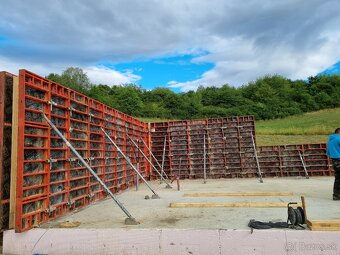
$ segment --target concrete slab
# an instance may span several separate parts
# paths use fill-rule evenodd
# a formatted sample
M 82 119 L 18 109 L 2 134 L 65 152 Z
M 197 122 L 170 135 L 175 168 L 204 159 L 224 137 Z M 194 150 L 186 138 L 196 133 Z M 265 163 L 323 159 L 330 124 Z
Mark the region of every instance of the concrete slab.
M 182 254 L 193 255 L 198 254 L 243 255 L 256 254 L 271 255 L 276 254 L 280 255 L 323 254 L 340 254 L 339 239 L 340 233 L 285 230 L 286 231 L 266 230 L 255 230 L 252 234 L 249 230 L 184 229 L 65 229 L 33 229 L 23 233 L 16 233 L 12 230 L 4 231 L 4 245 L 3 250 L 4 254 L 18 254 L 22 255 L 39 254 L 57 255 L 62 254 L 103 254 L 129 254 L 133 255 L 146 254 L 158 254 L 165 255 Z
M 180 229 L 248 229 L 247 225 L 250 219 L 254 219 L 262 221 L 287 221 L 287 208 L 168 208 L 171 202 L 223 203 L 234 202 L 246 202 L 287 203 L 291 201 L 300 202 L 300 196 L 304 195 L 306 199 L 308 219 L 340 219 L 340 201 L 332 201 L 332 190 L 334 177 L 313 177 L 309 179 L 293 177 L 295 178 L 266 178 L 262 184 L 256 179 L 218 179 L 208 180 L 205 185 L 202 180 L 181 180 L 181 190 L 177 191 L 175 185 L 173 189 L 166 189 L 164 182 L 161 186 L 157 180 L 150 183 L 160 195 L 161 199 L 144 199 L 145 195 L 153 195 L 144 184 L 140 186 L 138 191 L 131 189 L 117 195 L 117 197 L 141 224 L 133 226 L 128 226 L 124 224 L 125 215 L 111 199 L 100 201 L 85 208 L 42 225 L 41 228 L 58 228 L 63 221 L 78 221 L 82 223 L 76 228 L 99 228 L 146 229 L 165 229 L 169 228 Z M 206 192 L 294 192 L 294 196 L 243 197 L 184 197 L 183 193 Z

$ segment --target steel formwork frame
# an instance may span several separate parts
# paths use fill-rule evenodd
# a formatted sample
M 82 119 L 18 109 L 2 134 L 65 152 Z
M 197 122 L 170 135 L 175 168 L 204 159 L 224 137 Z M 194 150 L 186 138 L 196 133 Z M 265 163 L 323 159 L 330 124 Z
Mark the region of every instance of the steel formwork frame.
M 252 142 L 252 136 L 255 136 L 255 120 L 253 116 L 232 116 L 234 117 L 213 118 L 207 119 L 187 120 L 150 123 L 152 152 L 160 163 L 163 159 L 164 143 L 165 138 L 168 142 L 166 146 L 164 164 L 164 169 L 167 174 L 171 176 L 180 176 L 180 178 L 204 178 L 204 167 L 209 178 L 252 176 L 257 175 L 256 161 L 254 157 L 254 150 Z M 204 143 L 206 146 L 206 161 L 204 161 Z
M 182 178 L 203 178 L 205 165 L 208 178 L 216 178 L 225 177 L 229 178 L 240 177 L 252 177 L 258 175 L 258 166 L 263 176 L 276 176 L 280 177 L 289 176 L 305 176 L 304 163 L 306 168 L 308 175 L 313 176 L 319 175 L 324 176 L 332 175 L 330 160 L 326 156 L 326 144 L 309 144 L 266 146 L 254 147 L 252 141 L 252 135 L 255 140 L 254 116 L 241 116 L 237 117 L 216 118 L 195 120 L 160 122 L 150 124 L 152 152 L 160 163 L 163 158 L 163 154 L 164 138 L 168 141 L 165 152 L 164 169 L 169 176 L 179 176 Z M 204 166 L 204 136 L 206 136 L 206 162 Z M 257 156 L 259 164 L 257 166 L 256 157 Z M 301 161 L 300 154 L 301 154 L 303 162 Z
M 117 153 L 115 149 L 101 131 L 102 127 L 131 160 L 133 164 L 139 163 L 139 171 L 144 176 L 149 175 L 149 166 L 145 159 L 134 151 L 134 146 L 128 143 L 127 134 L 134 140 L 144 139 L 148 140 L 148 133 L 147 124 L 107 106 L 80 93 L 65 87 L 25 70 L 20 70 L 19 77 L 18 155 L 15 229 L 19 232 L 29 229 L 38 224 L 59 216 L 75 208 L 86 205 L 96 200 L 104 198 L 106 194 L 103 189 L 67 147 L 63 143 L 61 139 L 44 120 L 41 112 L 47 116 L 70 142 L 113 193 L 133 185 L 135 180 L 135 173 L 131 168 Z M 142 148 L 143 152 L 148 155 L 146 148 Z
M 5 72 L 0 72 L 0 137 L 8 137 L 12 135 L 12 139 L 2 139 L 0 143 L 0 212 L 8 211 L 16 217 L 2 215 L 1 228 L 15 227 L 16 231 L 21 232 L 82 206 L 107 196 L 103 189 L 67 147 L 63 143 L 61 139 L 43 119 L 42 112 L 50 119 L 77 150 L 111 191 L 116 192 L 132 186 L 137 179 L 134 171 L 101 131 L 103 129 L 138 169 L 143 176 L 157 177 L 149 164 L 128 137 L 132 139 L 152 162 L 147 146 L 141 141 L 146 141 L 158 161 L 164 163 L 164 171 L 171 177 L 178 176 L 182 178 L 203 178 L 205 168 L 208 178 L 233 177 L 252 177 L 257 175 L 258 171 L 255 157 L 257 152 L 260 167 L 263 176 L 305 176 L 305 166 L 309 176 L 328 176 L 333 174 L 330 162 L 326 155 L 326 144 L 304 144 L 254 147 L 252 141 L 255 136 L 255 120 L 253 116 L 240 116 L 192 120 L 171 121 L 147 124 L 77 92 L 25 70 L 20 70 L 18 85 L 16 76 Z M 4 167 L 4 162 L 9 160 L 12 148 L 11 172 L 9 167 Z M 9 177 L 12 183 L 10 189 Z
M 258 153 L 259 161 L 262 172 L 265 176 L 276 176 L 280 177 L 287 176 L 305 176 L 304 164 L 309 176 L 328 176 L 332 175 L 331 164 L 329 159 L 326 154 L 326 149 L 327 145 L 324 143 L 320 144 L 305 144 L 289 145 L 267 146 L 262 146 L 258 147 Z M 301 154 L 303 162 L 301 161 L 300 154 Z
M 9 225 L 10 201 L 10 194 L 11 162 L 11 147 L 12 143 L 11 139 L 12 129 L 12 108 L 13 86 L 13 80 L 15 75 L 2 71 L 0 74 L 0 141 L 0 229 L 8 229 Z

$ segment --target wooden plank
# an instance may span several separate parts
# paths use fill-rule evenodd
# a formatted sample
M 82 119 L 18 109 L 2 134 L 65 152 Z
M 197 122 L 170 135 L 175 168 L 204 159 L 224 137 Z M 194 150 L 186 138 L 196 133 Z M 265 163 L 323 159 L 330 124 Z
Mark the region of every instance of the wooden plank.
M 309 229 L 313 231 L 340 231 L 340 220 L 307 220 L 306 222 Z
M 16 76 L 14 77 L 13 78 L 13 96 L 12 129 L 12 147 L 11 152 L 12 150 L 11 159 L 11 169 L 10 192 L 10 207 L 9 224 L 9 228 L 11 229 L 15 228 L 15 220 L 16 198 L 16 194 L 17 172 L 17 157 L 18 149 L 17 151 L 18 131 L 18 117 L 19 89 L 19 80 L 17 76 Z
M 311 226 L 330 227 L 340 227 L 340 220 L 310 220 L 309 222 Z
M 231 196 L 292 196 L 295 194 L 292 192 L 222 192 L 219 193 L 186 193 L 182 196 L 187 197 L 212 197 Z
M 207 208 L 228 207 L 237 207 L 256 208 L 285 208 L 287 207 L 287 203 L 269 203 L 241 202 L 236 202 L 234 203 L 170 203 L 169 207 L 172 208 Z M 301 207 L 301 204 L 296 205 Z
M 340 231 L 340 226 L 338 227 L 329 227 L 313 226 L 308 227 L 311 229 L 309 230 L 316 231 Z

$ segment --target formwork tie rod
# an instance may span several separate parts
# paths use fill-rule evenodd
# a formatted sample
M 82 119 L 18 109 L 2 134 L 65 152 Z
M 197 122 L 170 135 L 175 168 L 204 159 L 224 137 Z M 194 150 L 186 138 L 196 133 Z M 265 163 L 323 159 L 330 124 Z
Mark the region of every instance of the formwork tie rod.
M 144 181 L 147 186 L 151 191 L 153 193 L 152 197 L 153 199 L 160 198 L 158 194 L 153 190 L 146 180 L 139 172 L 136 168 L 131 162 L 129 158 L 124 154 L 118 146 L 111 138 L 102 127 L 101 129 L 102 131 L 109 140 L 115 147 L 117 150 L 124 158 L 127 162 L 141 179 Z
M 141 140 L 145 146 L 148 150 L 150 154 L 153 158 L 159 167 L 162 169 L 162 168 L 158 161 L 152 152 L 143 139 L 141 139 Z M 169 180 L 170 180 L 166 173 L 163 171 L 164 175 L 168 181 Z
M 44 113 L 42 113 L 44 118 L 51 127 L 71 150 L 86 168 L 96 179 L 99 183 L 114 201 L 121 209 L 125 214 L 128 218 L 125 221 L 125 223 L 130 225 L 134 225 L 138 224 L 136 220 L 132 216 L 129 212 L 118 199 L 117 199 L 106 185 L 98 176 L 94 171 L 87 163 L 83 158 L 72 145 L 59 130 L 52 122 Z
M 127 136 L 135 147 L 137 148 L 142 155 L 150 164 L 153 168 L 158 174 L 158 175 L 162 177 L 161 173 L 158 170 L 152 163 L 139 147 L 127 133 Z M 164 178 L 164 180 L 167 185 L 167 187 L 171 188 L 171 186 L 168 181 L 167 182 Z

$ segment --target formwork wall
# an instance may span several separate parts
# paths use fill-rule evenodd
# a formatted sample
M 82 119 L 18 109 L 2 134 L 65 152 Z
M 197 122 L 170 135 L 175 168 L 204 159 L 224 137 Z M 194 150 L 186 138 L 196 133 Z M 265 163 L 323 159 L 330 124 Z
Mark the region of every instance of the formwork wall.
M 323 143 L 319 144 L 308 144 L 290 145 L 268 146 L 261 146 L 257 148 L 259 162 L 262 173 L 266 176 L 277 176 L 281 177 L 286 176 L 305 176 L 304 164 L 307 171 L 310 176 L 327 176 L 332 175 L 332 171 L 330 161 L 326 154 L 326 144 Z
M 168 175 L 184 178 L 202 178 L 205 168 L 208 178 L 233 177 L 254 177 L 257 173 L 257 166 L 255 156 L 257 151 L 260 168 L 264 176 L 304 176 L 304 170 L 300 155 L 310 176 L 332 174 L 330 162 L 326 155 L 326 144 L 311 144 L 268 146 L 261 146 L 254 150 L 255 134 L 255 121 L 253 116 L 245 116 L 161 122 L 147 124 L 107 106 L 84 95 L 62 86 L 25 70 L 20 70 L 19 85 L 14 86 L 13 80 L 17 81 L 17 76 L 4 72 L 0 72 L 0 138 L 0 184 L 0 229 L 15 227 L 16 231 L 21 232 L 106 196 L 105 192 L 43 119 L 42 112 L 55 124 L 113 192 L 125 189 L 134 184 L 136 174 L 101 131 L 103 127 L 135 166 L 139 162 L 139 170 L 145 177 L 158 178 L 147 162 L 129 140 L 128 135 L 135 141 L 147 156 L 151 158 L 141 139 L 151 147 L 153 153 Z
M 10 197 L 11 159 L 11 148 L 12 140 L 11 142 L 12 124 L 12 107 L 13 85 L 13 79 L 14 75 L 6 72 L 0 72 L 0 229 L 8 229 L 9 225 Z
M 254 116 L 234 116 L 236 117 L 213 118 L 196 120 L 174 121 L 151 123 L 151 141 L 152 151 L 158 161 L 164 165 L 164 171 L 171 176 L 179 176 L 182 178 L 202 178 L 205 167 L 208 178 L 232 177 L 255 176 L 257 168 L 253 143 L 253 138 L 255 144 L 255 127 Z
M 256 156 L 252 138 L 256 144 L 255 135 L 254 120 L 253 116 L 235 117 L 215 118 L 198 120 L 184 121 L 171 121 L 167 122 L 151 123 L 151 139 L 152 151 L 158 161 L 164 165 L 164 171 L 171 176 L 179 176 L 182 178 L 202 178 L 204 174 L 204 167 L 207 174 L 207 178 L 234 177 L 252 177 L 257 175 L 259 168 L 263 176 L 275 176 L 279 177 L 290 176 L 305 176 L 305 171 L 304 166 L 310 176 L 327 176 L 332 175 L 332 170 L 330 162 L 326 154 L 326 144 L 302 144 L 294 145 L 262 146 L 256 147 Z M 259 166 L 257 165 L 255 156 L 258 157 Z M 153 171 L 152 175 L 157 178 Z
M 130 159 L 133 165 L 139 164 L 139 171 L 145 176 L 149 175 L 148 165 L 128 139 L 128 135 L 135 141 L 142 139 L 148 142 L 148 135 L 147 124 L 107 106 L 86 96 L 29 72 L 25 70 L 20 70 L 19 77 L 18 155 L 16 199 L 16 212 L 15 229 L 20 232 L 79 207 L 86 205 L 96 200 L 104 198 L 106 194 L 99 184 L 67 147 L 43 118 L 42 112 L 52 121 L 79 153 L 113 192 L 121 190 L 133 185 L 135 178 L 135 173 L 105 136 L 101 129 L 102 127 Z M 147 156 L 149 151 L 142 147 Z

